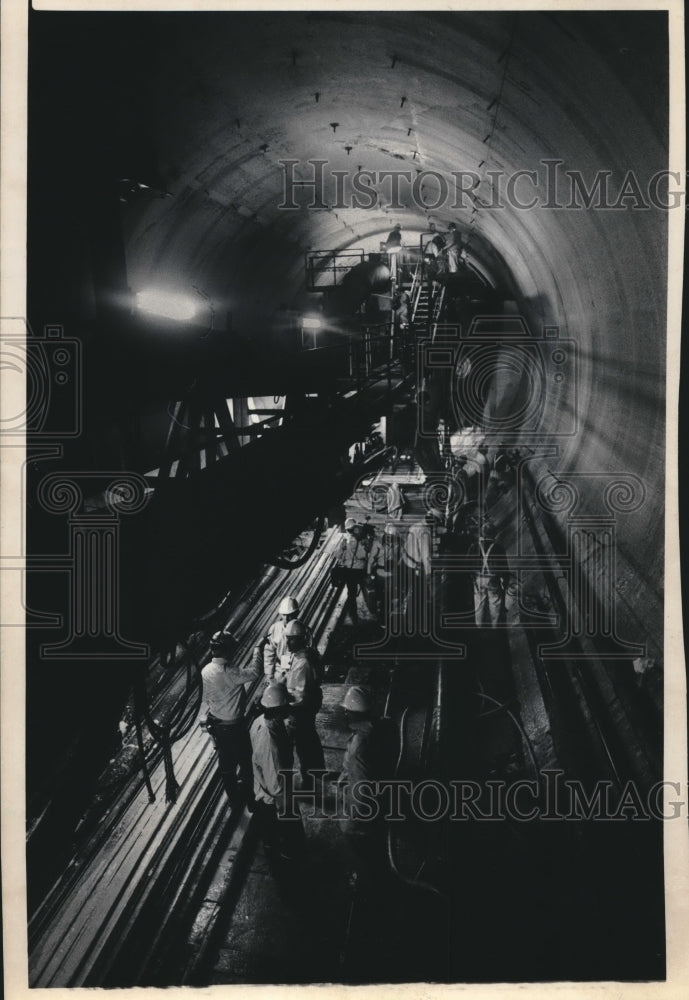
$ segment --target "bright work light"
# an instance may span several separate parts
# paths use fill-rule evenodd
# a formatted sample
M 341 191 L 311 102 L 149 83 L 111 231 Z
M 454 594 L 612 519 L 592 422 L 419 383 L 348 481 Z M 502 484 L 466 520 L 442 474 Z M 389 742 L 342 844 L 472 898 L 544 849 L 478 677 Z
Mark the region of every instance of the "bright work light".
M 321 328 L 322 323 L 320 317 L 316 316 L 304 316 L 302 319 L 302 325 L 303 329 L 308 330 L 317 330 Z
M 194 299 L 184 296 L 172 294 L 164 291 L 153 289 L 148 289 L 137 293 L 136 298 L 138 308 L 142 311 L 177 321 L 183 321 L 191 319 L 197 311 L 197 304 Z

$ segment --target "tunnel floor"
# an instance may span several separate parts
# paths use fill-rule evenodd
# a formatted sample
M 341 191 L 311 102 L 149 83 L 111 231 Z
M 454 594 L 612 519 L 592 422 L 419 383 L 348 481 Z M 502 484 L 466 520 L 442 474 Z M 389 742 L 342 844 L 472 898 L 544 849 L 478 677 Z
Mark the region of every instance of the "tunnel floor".
M 294 871 L 275 873 L 259 843 L 248 865 L 242 887 L 217 919 L 222 933 L 200 983 L 432 982 L 627 981 L 665 978 L 662 849 L 662 824 L 653 822 L 583 820 L 551 823 L 483 820 L 431 824 L 426 868 L 443 896 L 396 881 L 383 866 L 373 885 L 352 881 L 356 865 L 336 822 L 326 816 L 348 734 L 338 707 L 348 684 L 364 681 L 374 688 L 385 683 L 386 663 L 357 667 L 352 646 L 376 640 L 377 626 L 360 595 L 358 605 L 360 624 L 355 630 L 343 617 L 331 637 L 323 709 L 317 721 L 331 779 L 322 812 L 303 811 L 309 858 Z M 516 601 L 509 601 L 507 615 L 514 628 L 503 634 L 466 632 L 471 669 L 456 663 L 447 684 L 446 780 L 465 779 L 469 773 L 483 782 L 531 780 L 534 774 L 519 731 L 504 715 L 466 730 L 468 684 L 497 699 L 524 698 L 524 647 L 513 641 L 520 613 Z M 408 479 L 408 508 L 398 526 L 401 533 L 424 513 L 411 475 Z M 491 512 L 498 519 L 511 502 L 508 495 Z M 362 519 L 357 499 L 347 504 L 347 513 Z M 369 518 L 378 528 L 387 518 L 373 511 Z M 564 733 L 552 732 L 554 743 L 564 742 Z
M 302 810 L 308 843 L 308 858 L 292 870 L 275 870 L 259 843 L 248 863 L 238 895 L 223 902 L 217 917 L 221 932 L 216 949 L 196 981 L 203 984 L 420 982 L 625 981 L 663 979 L 662 829 L 659 824 L 580 822 L 551 824 L 499 822 L 443 823 L 436 831 L 443 857 L 439 882 L 445 898 L 397 883 L 383 868 L 374 886 L 353 882 L 356 863 L 335 820 L 327 817 L 335 807 L 332 780 L 321 811 Z M 327 683 L 318 727 L 330 772 L 338 773 L 348 734 L 336 709 L 347 685 Z M 216 905 L 235 859 L 231 847 L 209 892 Z M 361 681 L 361 672 L 353 672 L 348 681 Z
M 457 983 L 657 980 L 665 977 L 662 824 L 630 820 L 530 821 L 469 815 L 418 824 L 405 832 L 402 845 L 418 878 L 403 882 L 392 874 L 384 856 L 366 880 L 354 877 L 358 868 L 337 822 L 328 812 L 348 735 L 340 704 L 348 684 L 364 682 L 383 695 L 394 661 L 358 662 L 354 647 L 377 641 L 382 630 L 359 594 L 357 627 L 344 615 L 341 595 L 328 625 L 324 705 L 317 722 L 329 773 L 323 809 L 303 812 L 308 851 L 295 866 L 276 867 L 259 842 L 247 812 L 231 820 L 223 796 L 200 816 L 201 825 L 216 824 L 211 859 L 200 862 L 205 888 L 192 913 L 167 911 L 162 927 L 179 919 L 184 927 L 173 932 L 174 947 L 154 949 L 162 929 L 157 908 L 137 932 L 144 953 L 137 973 L 115 964 L 98 982 L 110 986 L 191 984 L 425 982 Z M 444 671 L 443 760 L 437 776 L 445 786 L 473 779 L 484 791 L 490 783 L 534 781 L 537 764 L 589 782 L 604 774 L 591 748 L 593 726 L 578 719 L 576 705 L 553 712 L 545 705 L 547 686 L 519 620 L 524 611 L 514 594 L 507 602 L 508 629 L 502 631 L 467 629 L 460 635 L 467 647 L 467 660 L 449 661 Z M 103 896 L 87 905 L 110 907 L 101 869 L 113 844 L 106 836 L 112 821 L 117 852 L 141 837 L 152 837 L 147 851 L 168 839 L 174 846 L 179 884 L 183 887 L 194 846 L 185 827 L 185 812 L 214 778 L 214 763 L 204 735 L 196 734 L 176 756 L 183 796 L 176 806 L 138 804 L 133 819 L 107 818 L 112 806 L 104 798 L 89 820 L 95 875 L 88 876 L 88 858 L 78 850 L 67 871 L 78 883 L 81 868 Z M 401 673 L 401 691 L 414 712 L 430 712 L 429 670 L 410 663 Z M 408 506 L 397 526 L 402 534 L 424 514 L 421 484 L 411 471 L 406 479 Z M 304 568 L 302 584 L 320 588 L 337 532 L 328 533 L 313 567 Z M 508 490 L 490 510 L 510 547 L 509 513 L 514 499 Z M 48 936 L 41 946 L 56 969 L 53 985 L 66 984 Z M 540 592 L 542 580 L 522 580 L 521 592 Z M 471 600 L 461 586 L 453 592 L 457 610 Z M 362 520 L 361 497 L 355 497 L 345 509 Z M 372 510 L 370 520 L 379 530 L 387 515 Z M 242 608 L 258 603 L 248 588 Z M 107 881 L 118 882 L 114 868 Z

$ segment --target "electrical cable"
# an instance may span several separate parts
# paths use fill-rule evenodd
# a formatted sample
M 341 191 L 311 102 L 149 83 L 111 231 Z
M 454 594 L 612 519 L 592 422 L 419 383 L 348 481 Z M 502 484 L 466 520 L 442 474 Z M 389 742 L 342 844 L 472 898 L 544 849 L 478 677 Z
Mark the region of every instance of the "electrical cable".
M 480 697 L 491 702 L 498 707 L 495 712 L 505 710 L 507 714 L 512 720 L 519 730 L 526 745 L 529 756 L 537 779 L 540 779 L 540 772 L 532 743 L 519 717 L 514 714 L 509 707 L 509 703 L 501 703 L 496 699 L 482 692 L 476 692 Z
M 425 890 L 443 899 L 445 898 L 445 894 L 431 884 L 422 880 L 404 875 L 399 868 L 395 856 L 392 827 L 389 827 L 387 833 L 387 850 L 388 862 L 393 873 L 400 881 L 411 887 Z M 400 721 L 400 749 L 394 774 L 396 778 L 399 771 L 404 754 L 406 721 L 408 715 L 409 707 L 405 706 Z M 426 862 L 425 858 L 417 872 L 421 872 Z

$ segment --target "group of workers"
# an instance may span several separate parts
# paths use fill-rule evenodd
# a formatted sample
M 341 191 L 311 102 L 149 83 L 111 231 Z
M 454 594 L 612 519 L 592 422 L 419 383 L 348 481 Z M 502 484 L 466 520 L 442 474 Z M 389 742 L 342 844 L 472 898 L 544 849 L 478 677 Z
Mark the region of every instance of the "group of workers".
M 246 805 L 256 815 L 267 852 L 288 861 L 298 857 L 306 841 L 301 820 L 283 820 L 287 812 L 285 773 L 292 772 L 295 751 L 301 774 L 301 790 L 311 791 L 316 802 L 322 795 L 322 782 L 326 773 L 323 749 L 316 728 L 316 717 L 322 703 L 322 665 L 309 628 L 298 618 L 299 606 L 295 597 L 285 597 L 280 604 L 278 617 L 259 644 L 254 648 L 247 666 L 237 664 L 238 639 L 229 631 L 216 632 L 210 643 L 211 660 L 202 668 L 203 698 L 209 709 L 204 724 L 215 744 L 219 772 L 230 803 L 236 807 Z M 373 703 L 370 694 L 358 685 L 347 690 L 343 705 L 352 732 L 339 781 L 345 785 L 344 803 L 352 802 L 346 791 L 351 782 L 374 777 L 376 749 Z M 247 688 L 263 676 L 264 684 L 260 699 L 249 709 Z M 356 836 L 357 822 L 349 810 L 345 818 L 345 833 Z
M 322 669 L 319 654 L 312 645 L 310 629 L 298 618 L 299 605 L 294 597 L 285 597 L 280 604 L 278 617 L 262 640 L 254 648 L 248 666 L 239 666 L 235 659 L 238 641 L 230 631 L 216 632 L 210 643 L 211 660 L 202 668 L 203 698 L 209 709 L 205 724 L 216 744 L 220 774 L 231 802 L 273 802 L 274 773 L 291 768 L 294 749 L 298 758 L 303 782 L 308 782 L 310 772 L 324 771 L 324 754 L 315 726 L 315 717 L 322 704 L 321 677 Z M 264 677 L 264 688 L 260 702 L 262 714 L 247 728 L 247 685 Z M 270 733 L 275 737 L 271 742 L 267 738 Z
M 338 578 L 348 589 L 344 612 L 356 626 L 359 621 L 357 598 L 360 591 L 370 594 L 367 607 L 382 622 L 392 614 L 402 614 L 411 592 L 420 595 L 416 605 L 421 606 L 425 594 L 428 601 L 434 553 L 476 556 L 473 580 L 475 622 L 478 627 L 495 628 L 505 623 L 505 601 L 510 575 L 507 567 L 504 548 L 497 538 L 496 528 L 488 518 L 482 518 L 478 532 L 467 532 L 456 519 L 438 510 L 428 510 L 423 519 L 412 522 L 404 536 L 396 523 L 388 522 L 380 536 L 351 517 L 346 519 L 343 536 L 336 551 Z
M 341 582 L 346 586 L 347 594 L 344 611 L 354 626 L 360 622 L 357 599 L 360 590 L 370 594 L 367 604 L 369 611 L 381 617 L 384 612 L 388 598 L 397 587 L 398 570 L 401 557 L 410 565 L 417 565 L 418 550 L 408 538 L 414 534 L 410 527 L 406 547 L 402 545 L 402 538 L 395 524 L 390 522 L 384 526 L 383 534 L 379 537 L 370 525 L 361 523 L 351 516 L 345 520 L 343 535 L 336 549 L 337 582 Z
M 219 771 L 231 805 L 246 805 L 257 813 L 266 846 L 287 858 L 297 856 L 305 839 L 301 823 L 279 822 L 286 810 L 284 773 L 292 771 L 296 753 L 302 785 L 291 783 L 291 789 L 312 791 L 319 800 L 326 771 L 324 753 L 315 723 L 322 704 L 323 665 L 309 628 L 299 617 L 299 602 L 289 595 L 280 602 L 278 616 L 243 667 L 237 661 L 238 639 L 229 631 L 216 632 L 210 643 L 211 660 L 202 669 L 203 696 L 209 710 L 204 724 L 215 743 Z M 347 517 L 336 552 L 337 567 L 347 591 L 345 611 L 358 624 L 357 595 L 363 588 L 369 597 L 368 606 L 381 622 L 392 613 L 401 613 L 411 594 L 428 596 L 434 551 L 451 552 L 453 543 L 458 543 L 463 554 L 476 555 L 473 573 L 475 622 L 479 627 L 496 627 L 505 620 L 505 595 L 509 578 L 504 551 L 489 520 L 483 517 L 479 532 L 462 540 L 461 531 L 441 511 L 431 510 L 402 533 L 397 523 L 387 522 L 380 537 L 371 526 Z M 375 766 L 375 719 L 370 695 L 359 686 L 348 689 L 343 704 L 352 733 L 340 779 L 343 783 L 370 778 Z M 249 709 L 248 687 L 263 678 L 261 697 Z M 354 820 L 349 833 L 359 828 Z
M 443 264 L 449 273 L 456 273 L 459 269 L 459 263 L 466 261 L 466 250 L 463 246 L 460 234 L 455 223 L 450 222 L 446 232 L 442 233 L 432 223 L 430 227 L 431 235 L 425 242 L 423 248 L 424 261 L 426 265 Z M 406 257 L 405 249 L 402 243 L 402 224 L 397 224 L 388 236 L 384 249 L 389 254 L 399 254 L 399 270 L 404 278 L 409 276 L 405 274 Z
M 460 260 L 464 261 L 466 257 L 466 251 L 462 248 L 460 235 L 455 224 L 450 222 L 447 233 L 443 234 L 436 232 L 424 247 L 424 258 L 427 266 L 439 266 L 441 262 L 445 264 L 448 272 L 453 274 L 458 272 Z

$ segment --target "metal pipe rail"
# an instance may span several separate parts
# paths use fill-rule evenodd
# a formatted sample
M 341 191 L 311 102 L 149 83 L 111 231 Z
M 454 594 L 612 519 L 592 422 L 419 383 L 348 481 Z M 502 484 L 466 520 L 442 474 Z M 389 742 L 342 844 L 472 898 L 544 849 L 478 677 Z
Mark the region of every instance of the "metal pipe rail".
M 558 661 L 556 667 L 558 679 L 566 678 L 571 695 L 597 747 L 601 762 L 608 767 L 612 778 L 621 787 L 627 779 L 632 778 L 649 787 L 662 776 L 662 735 L 658 726 L 659 738 L 656 745 L 641 741 L 634 722 L 642 710 L 622 688 L 624 678 L 614 664 L 609 670 L 602 658 L 597 660 L 597 645 L 583 634 L 575 640 L 581 652 L 581 659 Z M 534 484 L 527 464 L 523 478 L 521 505 L 552 603 L 563 622 L 567 621 L 569 602 L 575 600 L 567 586 L 568 575 L 563 557 L 555 555 L 557 548 L 547 521 L 533 498 Z M 550 687 L 548 663 L 535 656 L 536 668 L 545 691 Z M 533 640 L 533 635 L 527 631 L 527 637 Z
M 437 776 L 441 749 L 445 691 L 443 664 L 437 664 L 428 690 L 426 703 L 423 707 L 413 708 L 408 705 L 400 706 L 393 712 L 391 703 L 393 686 L 401 668 L 396 668 L 392 675 L 386 713 L 398 717 L 399 733 L 399 752 L 394 775 L 396 779 L 411 775 L 415 779 Z M 390 824 L 387 831 L 387 858 L 392 872 L 399 881 L 412 888 L 423 890 L 442 897 L 442 892 L 435 886 L 419 877 L 426 863 L 432 845 L 427 845 L 419 857 L 419 844 L 412 831 L 407 830 L 406 824 Z M 427 830 L 434 836 L 433 824 Z M 414 858 L 414 864 L 409 864 L 410 856 Z M 403 855 L 407 863 L 402 862 Z
M 173 806 L 164 803 L 164 774 L 159 757 L 151 771 L 156 802 L 150 803 L 140 774 L 134 774 L 121 793 L 102 814 L 100 822 L 37 909 L 29 924 L 30 983 L 32 987 L 63 986 L 141 985 L 149 968 L 179 940 L 179 928 L 192 917 L 210 877 L 209 864 L 241 818 L 230 810 L 218 781 L 215 758 L 206 735 L 194 727 L 178 745 L 175 762 L 180 785 L 179 801 Z M 305 618 L 313 625 L 317 642 L 328 628 L 333 608 L 339 596 L 327 582 L 336 536 L 332 531 L 312 564 L 292 573 L 270 570 L 258 587 L 261 599 L 252 601 L 249 587 L 231 613 L 228 622 L 244 635 L 238 653 L 245 656 L 275 617 L 276 605 L 287 586 L 301 600 Z M 178 683 L 167 684 L 163 674 L 155 681 L 157 712 L 165 708 Z M 152 954 L 146 943 L 155 938 L 156 954 Z M 179 887 L 184 884 L 184 898 L 180 898 Z M 254 687 L 255 698 L 260 681 Z

